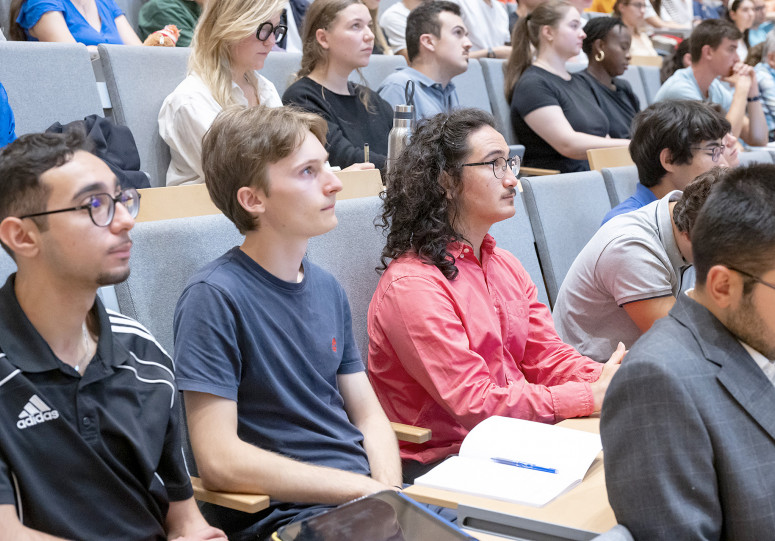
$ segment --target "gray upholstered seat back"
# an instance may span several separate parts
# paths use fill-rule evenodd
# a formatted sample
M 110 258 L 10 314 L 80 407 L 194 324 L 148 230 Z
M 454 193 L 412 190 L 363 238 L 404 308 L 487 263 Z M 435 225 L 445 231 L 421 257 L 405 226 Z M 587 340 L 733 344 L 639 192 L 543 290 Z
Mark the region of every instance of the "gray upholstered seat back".
M 511 110 L 504 93 L 504 77 L 503 68 L 505 61 L 501 59 L 481 59 L 480 62 L 488 96 L 490 101 L 491 110 L 495 118 L 498 131 L 503 134 L 506 140 L 509 145 L 517 144 L 517 140 L 513 130 L 511 119 Z
M 132 232 L 133 245 L 130 263 L 131 269 L 130 277 L 124 282 L 115 286 L 118 303 L 121 312 L 137 320 L 149 329 L 163 347 L 171 354 L 173 350 L 173 319 L 175 307 L 184 288 L 193 274 L 205 264 L 215 259 L 237 244 L 241 244 L 243 238 L 232 223 L 223 214 L 150 222 L 141 222 L 136 224 Z
M 505 249 L 517 257 L 537 287 L 539 301 L 549 306 L 549 300 L 536 250 L 535 240 L 521 194 L 519 192 L 515 202 L 516 212 L 512 218 L 494 224 L 490 229 L 490 233 L 495 239 L 498 247 Z
M 371 89 L 375 91 L 379 88 L 382 82 L 386 77 L 394 72 L 397 68 L 406 66 L 407 64 L 403 56 L 399 55 L 372 55 L 367 66 L 359 69 L 367 86 Z M 362 83 L 361 79 L 357 71 L 353 71 L 348 79 L 357 83 Z
M 381 213 L 382 205 L 380 197 L 373 197 L 352 199 L 337 201 L 336 212 L 339 222 L 335 229 L 324 235 L 310 239 L 307 254 L 309 259 L 333 274 L 346 291 L 351 308 L 354 337 L 365 362 L 368 351 L 367 317 L 368 307 L 380 277 L 376 270 L 385 241 L 381 228 L 376 228 L 374 224 L 375 218 Z
M 634 194 L 639 180 L 637 169 L 635 165 L 621 167 L 603 168 L 602 173 L 612 208 L 628 198 Z
M 752 150 L 754 151 L 743 152 L 739 153 L 740 165 L 749 165 L 755 163 L 760 163 L 771 164 L 773 156 L 769 150 Z
M 0 42 L 0 81 L 6 89 L 15 118 L 17 135 L 34 132 L 41 132 L 57 121 L 65 124 L 93 114 L 103 115 L 103 109 L 97 89 L 89 54 L 85 46 L 77 44 L 18 42 Z
M 267 56 L 263 67 L 259 73 L 273 83 L 279 95 L 282 96 L 286 89 L 294 82 L 294 78 L 300 67 L 301 63 L 301 53 L 274 51 Z
M 470 60 L 467 71 L 451 80 L 455 85 L 461 107 L 470 107 L 482 109 L 492 114 L 492 107 L 487 96 L 488 90 L 485 81 L 481 64 L 475 60 Z
M 119 45 L 99 45 L 99 51 L 109 96 L 112 104 L 113 119 L 116 124 L 128 126 L 133 133 L 141 161 L 141 169 L 150 175 L 151 187 L 164 186 L 166 182 L 166 173 L 170 159 L 169 148 L 159 135 L 158 115 L 164 100 L 186 76 L 189 48 L 148 47 L 130 47 Z
M 638 66 L 642 81 L 647 103 L 646 106 L 654 103 L 654 99 L 661 85 L 660 67 L 652 66 Z
M 568 270 L 576 257 L 598 228 L 603 217 L 612 208 L 602 175 L 596 171 L 527 178 L 522 180 L 525 203 L 535 238 L 550 301 L 554 303 L 561 284 Z
M 640 103 L 640 110 L 645 109 L 650 103 L 644 87 L 644 85 L 640 70 L 638 66 L 629 66 L 628 69 L 620 76 L 625 80 L 629 82 L 635 95 L 636 95 Z

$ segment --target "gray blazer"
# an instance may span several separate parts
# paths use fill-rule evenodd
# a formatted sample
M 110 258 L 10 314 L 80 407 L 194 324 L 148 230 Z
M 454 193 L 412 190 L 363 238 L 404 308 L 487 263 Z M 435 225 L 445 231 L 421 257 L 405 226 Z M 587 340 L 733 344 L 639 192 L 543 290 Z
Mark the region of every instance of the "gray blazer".
M 659 321 L 634 345 L 608 389 L 601 417 L 601 433 L 605 456 L 605 472 L 609 500 L 619 522 L 629 528 L 636 540 L 732 539 L 739 541 L 775 538 L 775 387 L 735 338 L 706 308 L 682 294 L 668 316 Z

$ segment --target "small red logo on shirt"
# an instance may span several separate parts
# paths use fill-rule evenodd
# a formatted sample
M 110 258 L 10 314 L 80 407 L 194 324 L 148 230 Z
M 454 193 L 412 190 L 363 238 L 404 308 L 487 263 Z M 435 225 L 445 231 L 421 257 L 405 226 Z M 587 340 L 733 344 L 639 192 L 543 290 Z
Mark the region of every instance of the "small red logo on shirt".
M 336 340 L 335 338 L 332 338 L 332 342 L 331 347 L 332 347 L 332 351 L 335 352 L 337 351 Z

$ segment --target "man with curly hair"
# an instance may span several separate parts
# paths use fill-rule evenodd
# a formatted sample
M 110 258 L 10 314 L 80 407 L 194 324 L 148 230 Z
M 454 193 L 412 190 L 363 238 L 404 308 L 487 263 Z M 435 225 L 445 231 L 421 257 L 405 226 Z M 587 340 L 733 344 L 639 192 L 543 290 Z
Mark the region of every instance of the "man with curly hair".
M 564 344 L 555 331 L 549 310 L 537 300 L 535 286 L 515 256 L 497 247 L 488 231 L 493 224 L 514 216 L 518 162 L 508 159 L 508 145 L 495 128 L 492 116 L 477 109 L 460 109 L 422 121 L 389 177 L 382 221 L 389 234 L 382 256 L 386 269 L 372 299 L 368 315 L 370 379 L 390 420 L 432 428 L 433 438 L 425 444 L 400 444 L 406 483 L 458 449 L 465 435 L 480 421 L 495 414 L 555 424 L 568 417 L 585 416 L 600 410 L 609 381 L 617 369 L 625 350 L 621 345 L 606 364 L 597 363 Z

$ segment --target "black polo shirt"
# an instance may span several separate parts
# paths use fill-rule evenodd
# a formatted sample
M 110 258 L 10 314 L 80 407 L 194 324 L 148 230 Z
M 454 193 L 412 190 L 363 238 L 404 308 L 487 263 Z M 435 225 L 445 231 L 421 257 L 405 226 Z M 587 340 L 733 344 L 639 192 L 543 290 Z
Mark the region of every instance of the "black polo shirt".
M 193 496 L 180 445 L 179 396 L 174 380 L 174 364 L 148 331 L 135 321 L 120 314 L 106 311 L 98 299 L 92 309 L 101 325 L 97 351 L 82 377 L 72 368 L 59 360 L 29 321 L 16 300 L 13 274 L 0 291 L 0 504 L 15 505 L 23 525 L 68 539 L 166 539 L 164 524 L 169 501 L 180 501 Z

